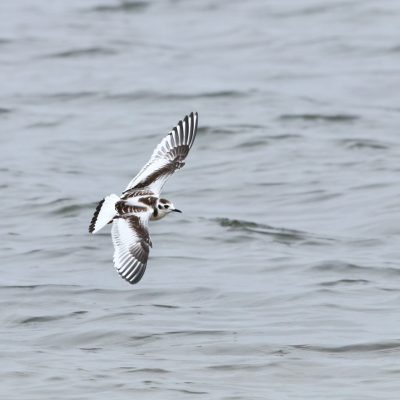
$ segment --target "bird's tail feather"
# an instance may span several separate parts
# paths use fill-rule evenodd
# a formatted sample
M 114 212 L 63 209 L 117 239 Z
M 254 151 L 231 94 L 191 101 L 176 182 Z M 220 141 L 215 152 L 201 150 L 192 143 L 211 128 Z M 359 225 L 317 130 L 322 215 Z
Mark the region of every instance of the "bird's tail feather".
M 111 221 L 117 214 L 115 207 L 115 203 L 121 199 L 115 194 L 110 194 L 100 201 L 96 208 L 94 215 L 89 226 L 89 233 L 96 233 Z

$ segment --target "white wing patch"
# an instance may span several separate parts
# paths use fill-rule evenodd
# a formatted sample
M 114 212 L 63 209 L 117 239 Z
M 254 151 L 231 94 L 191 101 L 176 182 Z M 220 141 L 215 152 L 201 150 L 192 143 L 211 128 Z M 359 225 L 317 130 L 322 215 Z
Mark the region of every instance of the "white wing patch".
M 159 144 L 155 149 L 149 161 L 128 185 L 125 191 L 134 188 L 148 188 L 158 195 L 159 195 L 163 186 L 170 175 L 184 166 L 184 161 L 192 146 L 197 132 L 198 118 L 198 113 L 191 113 L 178 123 Z
M 113 194 L 106 196 L 103 200 L 99 202 L 98 206 L 97 206 L 89 227 L 89 232 L 95 234 L 112 220 L 117 213 L 115 208 L 115 204 L 121 199 L 117 195 Z
M 112 229 L 112 238 L 115 250 L 114 255 L 114 265 L 121 277 L 130 283 L 134 284 L 140 281 L 145 271 L 149 254 L 150 247 L 152 246 L 147 227 L 151 212 L 141 212 L 140 215 L 131 215 L 127 217 L 121 217 L 114 219 Z

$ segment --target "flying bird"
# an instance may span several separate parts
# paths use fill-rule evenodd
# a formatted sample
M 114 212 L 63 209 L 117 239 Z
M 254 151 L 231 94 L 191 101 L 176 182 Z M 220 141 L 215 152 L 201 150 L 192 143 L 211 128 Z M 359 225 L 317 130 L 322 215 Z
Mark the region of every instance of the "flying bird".
M 180 212 L 171 201 L 160 197 L 163 186 L 170 175 L 185 165 L 185 160 L 196 137 L 198 121 L 198 114 L 193 112 L 177 124 L 163 139 L 154 150 L 149 160 L 140 171 L 130 182 L 120 197 L 112 193 L 98 203 L 89 227 L 89 233 L 96 233 L 106 225 L 112 223 L 111 233 L 114 246 L 114 255 L 113 259 L 114 265 L 121 277 L 131 284 L 135 284 L 140 281 L 146 269 L 150 248 L 152 244 L 148 228 L 149 220 L 159 220 L 172 212 Z

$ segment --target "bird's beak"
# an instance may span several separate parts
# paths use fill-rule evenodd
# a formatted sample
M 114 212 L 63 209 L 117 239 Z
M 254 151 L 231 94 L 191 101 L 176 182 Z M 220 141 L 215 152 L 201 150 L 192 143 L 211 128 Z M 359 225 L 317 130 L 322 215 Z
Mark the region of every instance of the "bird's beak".
M 173 209 L 172 211 L 180 213 L 182 213 L 182 211 L 178 209 Z

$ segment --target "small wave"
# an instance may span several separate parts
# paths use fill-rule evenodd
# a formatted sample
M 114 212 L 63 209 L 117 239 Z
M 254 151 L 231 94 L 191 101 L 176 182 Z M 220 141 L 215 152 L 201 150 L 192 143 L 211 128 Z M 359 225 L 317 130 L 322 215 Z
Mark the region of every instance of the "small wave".
M 218 128 L 207 126 L 203 126 L 198 128 L 198 133 L 200 134 L 204 134 L 209 135 L 207 134 L 214 135 L 229 135 L 235 133 L 235 131 L 231 129 L 227 128 Z
M 343 285 L 365 285 L 371 282 L 369 280 L 361 279 L 339 279 L 334 281 L 323 282 L 319 284 L 320 286 L 329 287 Z
M 254 147 L 258 148 L 266 145 L 268 142 L 267 138 L 262 138 L 264 139 L 255 139 L 247 141 L 242 142 L 238 144 L 238 145 L 234 147 L 239 149 L 243 148 L 249 148 L 249 149 Z
M 369 352 L 389 350 L 396 350 L 400 348 L 400 340 L 395 340 L 393 341 L 382 342 L 362 343 L 358 343 L 350 345 L 341 346 L 335 347 L 322 346 L 304 345 L 294 345 L 293 348 L 304 350 L 320 352 L 329 353 L 337 353 L 360 352 Z
M 62 215 L 67 215 L 76 214 L 76 212 L 82 209 L 82 206 L 80 205 L 74 204 L 76 205 L 70 205 L 62 207 L 52 211 L 51 213 L 53 214 Z
M 12 109 L 8 108 L 0 107 L 0 116 L 3 115 L 10 114 L 12 111 Z
M 258 125 L 245 125 L 226 125 L 223 127 L 217 127 L 204 125 L 198 128 L 198 132 L 202 134 L 209 135 L 229 135 L 246 132 L 262 131 L 265 127 Z M 266 140 L 271 138 L 274 139 L 274 137 L 268 137 L 262 137 L 262 140 Z
M 168 331 L 160 333 L 153 333 L 141 335 L 131 336 L 131 340 L 141 341 L 145 340 L 158 338 L 167 336 L 221 336 L 230 335 L 232 331 L 218 330 L 182 330 L 180 331 Z
M 216 98 L 220 97 L 223 98 L 227 97 L 229 98 L 246 96 L 246 93 L 238 91 L 219 91 L 211 92 L 189 93 L 163 93 L 152 91 L 148 91 L 142 90 L 142 91 L 119 93 L 110 93 L 103 95 L 104 99 L 123 101 L 153 100 L 155 99 L 160 100 L 189 100 L 203 98 Z
M 137 12 L 142 11 L 149 7 L 150 3 L 143 1 L 123 1 L 118 4 L 112 5 L 103 5 L 97 6 L 91 9 L 91 11 L 98 12 L 104 12 L 104 13 L 108 12 L 112 13 L 113 12 Z
M 232 125 L 236 128 L 241 130 L 261 130 L 265 129 L 265 126 L 263 125 L 249 123 L 247 124 L 238 124 Z
M 188 395 L 195 394 L 209 394 L 208 392 L 200 391 L 196 391 L 185 389 L 177 389 L 169 388 L 166 390 L 171 391 L 186 394 L 190 394 Z
M 75 316 L 85 314 L 88 312 L 83 310 L 82 311 L 78 311 L 74 312 L 64 315 L 51 315 L 39 316 L 29 317 L 25 319 L 20 320 L 19 323 L 24 324 L 43 323 L 47 322 L 56 321 L 72 317 L 77 317 Z
M 48 289 L 54 289 L 61 290 L 74 288 L 73 289 L 80 287 L 77 285 L 72 285 L 50 284 L 39 284 L 37 285 L 4 285 L 0 286 L 0 290 L 27 290 Z
M 120 367 L 121 372 L 130 373 L 136 373 L 155 374 L 163 374 L 170 373 L 170 371 L 165 369 L 159 368 L 140 368 L 124 367 Z
M 217 218 L 216 220 L 220 225 L 224 227 L 239 228 L 247 229 L 252 228 L 258 228 L 271 229 L 272 227 L 268 225 L 262 224 L 257 223 L 248 221 L 240 220 L 225 218 Z
M 305 16 L 322 14 L 333 11 L 337 9 L 343 8 L 345 3 L 339 3 L 337 4 L 327 4 L 304 6 L 299 8 L 293 7 L 288 11 L 284 11 L 274 12 L 271 14 L 279 18 L 289 18 L 301 16 Z
M 291 141 L 298 139 L 302 137 L 301 135 L 293 134 L 283 134 L 281 135 L 269 135 L 267 136 L 263 135 L 259 135 L 259 137 L 254 137 L 250 140 L 247 139 L 247 140 L 240 143 L 236 146 L 234 147 L 239 148 L 246 148 L 259 147 L 264 146 L 272 142 L 277 142 L 286 140 Z M 240 133 L 244 132 L 241 129 Z
M 68 197 L 61 197 L 59 198 L 46 203 L 42 203 L 38 205 L 40 206 L 41 205 L 50 206 L 55 205 L 66 202 L 74 200 L 72 198 Z
M 89 47 L 91 48 L 75 49 L 69 50 L 61 52 L 53 53 L 44 57 L 47 58 L 72 58 L 90 56 L 96 56 L 113 55 L 117 54 L 117 51 L 113 49 L 104 47 Z
M 242 231 L 254 233 L 271 236 L 277 241 L 288 244 L 295 242 L 305 242 L 308 244 L 320 244 L 323 242 L 334 241 L 334 239 L 324 237 L 320 237 L 306 232 L 284 228 L 277 228 L 269 225 L 256 223 L 254 222 L 240 220 L 225 218 L 216 218 L 215 220 L 220 226 Z
M 96 352 L 103 350 L 103 348 L 99 347 L 80 347 L 80 350 L 91 352 L 95 353 Z
M 380 276 L 384 275 L 389 276 L 398 276 L 400 273 L 400 268 L 395 267 L 391 267 L 380 265 L 359 265 L 345 262 L 337 260 L 333 260 L 329 261 L 326 261 L 310 267 L 310 271 L 329 272 L 334 272 L 340 274 L 361 274 L 365 275 L 366 273 L 371 274 L 376 274 Z M 365 279 L 356 279 L 361 283 Z M 368 284 L 368 281 L 364 282 Z
M 88 311 L 84 310 L 81 310 L 73 312 L 63 315 L 50 315 L 36 316 L 25 318 L 19 321 L 20 324 L 27 324 L 44 323 L 49 322 L 56 321 L 69 318 L 73 318 L 80 315 L 86 314 Z
M 311 271 L 312 270 L 323 272 L 330 271 L 340 272 L 338 273 L 353 271 L 361 271 L 365 269 L 366 267 L 361 266 L 336 260 L 332 260 L 330 261 L 326 261 L 318 264 L 311 267 Z
M 38 122 L 27 125 L 27 128 L 30 129 L 34 129 L 49 128 L 53 128 L 60 125 L 61 123 L 60 121 L 46 122 L 42 121 L 44 122 Z
M 235 97 L 242 97 L 247 96 L 247 94 L 243 92 L 230 90 L 225 90 L 227 91 L 223 91 L 207 92 L 198 94 L 196 97 L 212 98 L 221 97 L 226 97 L 230 98 Z
M 344 139 L 339 141 L 339 143 L 343 145 L 345 147 L 351 149 L 367 149 L 380 150 L 384 150 L 389 148 L 389 146 L 381 142 L 376 140 L 366 139 Z
M 301 120 L 314 121 L 337 122 L 351 122 L 359 119 L 359 117 L 355 115 L 349 114 L 321 114 L 305 113 L 303 114 L 284 114 L 279 117 L 282 120 Z
M 289 140 L 302 138 L 302 135 L 298 134 L 282 134 L 278 135 L 269 135 L 267 138 L 271 140 Z
M 96 203 L 81 203 L 77 204 L 75 203 L 73 204 L 69 204 L 54 208 L 49 213 L 53 215 L 59 215 L 70 216 L 77 215 L 79 211 L 84 210 L 88 210 L 96 207 Z
M 9 44 L 13 42 L 11 39 L 4 38 L 0 38 L 0 45 L 5 45 Z
M 389 52 L 396 53 L 400 52 L 400 45 L 397 45 L 387 48 L 388 53 Z
M 76 92 L 63 92 L 47 94 L 41 95 L 40 97 L 46 100 L 55 100 L 68 101 L 86 98 L 93 98 L 98 97 L 101 95 L 99 92 L 91 91 L 80 91 Z
M 207 367 L 208 369 L 216 371 L 233 371 L 231 372 L 238 371 L 259 371 L 260 369 L 261 368 L 270 366 L 272 364 L 221 364 L 219 365 L 212 365 Z
M 42 210 L 48 214 L 53 215 L 64 215 L 69 216 L 77 214 L 81 210 L 89 210 L 96 207 L 96 203 L 89 202 L 91 203 L 76 203 L 76 199 L 68 198 L 60 198 L 45 202 L 40 202 L 36 203 L 32 202 L 29 209 Z
M 179 306 L 163 304 L 152 304 L 153 307 L 159 308 L 176 309 L 180 308 Z

